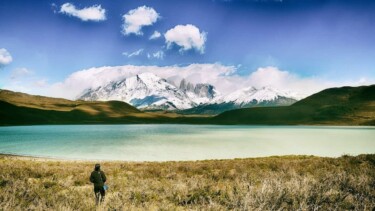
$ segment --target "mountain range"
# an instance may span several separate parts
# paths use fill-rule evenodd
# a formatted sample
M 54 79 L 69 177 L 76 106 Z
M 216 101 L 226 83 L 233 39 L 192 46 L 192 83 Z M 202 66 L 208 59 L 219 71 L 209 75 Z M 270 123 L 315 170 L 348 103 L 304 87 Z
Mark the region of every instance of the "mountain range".
M 54 98 L 32 95 L 6 90 L 0 90 L 0 125 L 25 125 L 48 124 L 135 124 L 143 123 L 194 124 L 239 124 L 262 125 L 370 125 L 375 126 L 375 85 L 369 86 L 333 88 L 327 89 L 303 99 L 289 106 L 244 108 L 227 111 L 215 116 L 199 115 L 184 115 L 166 111 L 158 112 L 148 112 L 140 110 L 122 101 L 85 101 L 79 100 L 73 101 L 60 98 Z
M 164 110 L 177 111 L 184 114 L 217 114 L 227 110 L 260 106 L 287 106 L 297 101 L 296 94 L 275 89 L 271 87 L 263 87 L 258 89 L 254 87 L 250 87 L 233 92 L 226 95 L 220 94 L 213 85 L 200 83 L 195 84 L 184 79 L 180 80 L 179 87 L 172 82 L 157 76 L 152 73 L 143 73 L 117 81 L 113 81 L 105 85 L 85 90 L 82 95 L 78 97 L 79 100 L 92 101 L 105 101 L 114 100 L 126 102 L 142 110 Z

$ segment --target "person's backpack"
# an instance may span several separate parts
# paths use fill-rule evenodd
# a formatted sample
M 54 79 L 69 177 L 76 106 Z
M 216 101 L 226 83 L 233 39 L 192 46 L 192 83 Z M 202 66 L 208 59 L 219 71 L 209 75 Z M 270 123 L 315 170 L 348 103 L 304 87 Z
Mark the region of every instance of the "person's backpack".
M 103 182 L 104 185 L 103 188 L 105 191 L 108 190 L 109 187 L 108 186 L 104 184 L 102 176 L 99 170 L 98 173 L 99 173 L 101 182 Z
M 104 184 L 102 176 L 100 172 L 101 171 L 97 171 L 100 177 L 101 182 L 103 182 Z

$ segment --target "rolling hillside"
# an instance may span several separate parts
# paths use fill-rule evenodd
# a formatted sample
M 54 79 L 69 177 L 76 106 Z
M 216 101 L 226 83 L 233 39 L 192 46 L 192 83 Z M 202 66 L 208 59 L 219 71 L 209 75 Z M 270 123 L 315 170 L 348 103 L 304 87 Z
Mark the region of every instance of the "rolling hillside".
M 194 115 L 196 116 L 189 116 L 166 112 L 143 112 L 126 103 L 118 101 L 110 101 L 104 102 L 94 101 L 90 102 L 84 101 L 72 101 L 64 99 L 36 96 L 4 90 L 0 90 L 0 125 L 22 125 L 45 124 L 103 124 L 158 123 L 185 124 L 240 124 L 263 125 L 375 125 L 375 85 L 370 86 L 331 88 L 322 91 L 295 103 L 291 106 L 275 107 L 258 107 L 234 110 L 228 111 L 213 117 Z
M 118 101 L 109 101 L 105 102 L 93 101 L 89 102 L 85 101 L 71 101 L 66 99 L 37 96 L 5 90 L 0 90 L 0 125 L 21 125 L 44 124 L 105 124 L 128 123 L 160 123 L 169 122 L 171 119 L 181 117 L 179 115 L 168 113 L 145 113 L 126 103 Z
M 326 125 L 375 125 L 375 85 L 369 86 L 332 88 L 327 89 L 301 100 L 290 106 L 282 107 L 269 107 L 240 109 L 225 112 L 213 118 L 213 122 L 220 124 L 259 124 L 282 125 L 317 125 L 321 124 Z
M 98 114 L 103 112 L 110 116 L 117 116 L 133 114 L 138 113 L 142 112 L 132 106 L 122 102 L 113 101 L 103 102 L 72 101 L 67 99 L 46 97 L 42 96 L 31 95 L 23 93 L 18 92 L 14 92 L 7 90 L 0 90 L 0 101 L 4 101 L 16 106 L 32 108 L 45 110 L 64 111 L 69 111 L 78 110 L 89 113 L 94 114 Z

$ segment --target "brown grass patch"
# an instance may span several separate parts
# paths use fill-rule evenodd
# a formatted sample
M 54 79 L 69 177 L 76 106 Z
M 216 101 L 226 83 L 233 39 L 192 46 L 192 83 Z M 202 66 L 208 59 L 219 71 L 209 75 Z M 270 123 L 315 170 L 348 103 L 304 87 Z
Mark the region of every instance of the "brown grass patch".
M 107 210 L 245 210 L 277 210 L 281 209 L 294 210 L 373 210 L 375 206 L 375 155 L 361 155 L 356 157 L 348 156 L 343 156 L 339 158 L 325 158 L 306 156 L 289 156 L 249 159 L 217 160 L 190 162 L 146 162 L 142 163 L 132 162 L 103 162 L 102 167 L 108 178 L 109 189 L 103 208 Z M 81 162 L 28 159 L 6 156 L 0 156 L 0 210 L 95 210 L 93 190 L 88 178 L 93 166 L 94 162 Z

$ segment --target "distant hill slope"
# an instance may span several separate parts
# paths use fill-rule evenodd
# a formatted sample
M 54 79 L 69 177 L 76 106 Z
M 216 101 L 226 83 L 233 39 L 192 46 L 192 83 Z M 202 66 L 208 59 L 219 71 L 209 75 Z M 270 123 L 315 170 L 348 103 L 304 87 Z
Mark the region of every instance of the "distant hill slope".
M 297 124 L 306 125 L 312 124 L 339 125 L 375 125 L 375 85 L 369 86 L 332 88 L 327 89 L 299 101 L 290 106 L 280 107 L 264 107 L 240 109 L 225 112 L 211 119 L 218 124 L 260 124 L 283 125 L 293 125 Z
M 125 123 L 138 123 L 161 122 L 166 121 L 170 118 L 177 117 L 172 114 L 145 113 L 126 103 L 118 101 L 113 101 L 101 102 L 93 101 L 89 102 L 85 101 L 74 101 L 58 98 L 53 98 L 40 96 L 36 96 L 22 93 L 5 90 L 0 90 L 0 125 L 19 125 L 42 124 L 74 124 Z
M 23 93 L 18 92 L 14 92 L 7 90 L 0 90 L 0 100 L 7 102 L 16 106 L 32 108 L 45 110 L 64 111 L 69 111 L 78 110 L 95 115 L 101 113 L 106 113 L 106 115 L 116 117 L 114 116 L 119 116 L 132 114 L 137 113 L 142 113 L 141 111 L 134 107 L 126 103 L 118 101 L 97 102 L 95 101 L 90 102 L 82 101 L 73 101 L 65 99 L 59 98 L 54 98 L 41 96 L 31 95 Z

